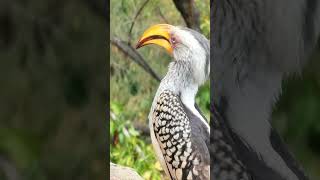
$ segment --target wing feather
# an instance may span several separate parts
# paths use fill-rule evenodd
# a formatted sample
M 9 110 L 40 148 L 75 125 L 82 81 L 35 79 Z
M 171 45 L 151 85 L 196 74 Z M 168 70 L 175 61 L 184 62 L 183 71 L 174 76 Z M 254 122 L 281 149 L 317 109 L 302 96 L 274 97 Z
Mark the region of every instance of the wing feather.
M 210 157 L 207 145 L 209 141 L 209 136 L 208 132 L 206 133 L 202 126 L 197 124 L 202 122 L 197 120 L 195 116 L 183 106 L 179 96 L 170 91 L 165 91 L 160 94 L 153 112 L 153 121 L 154 133 L 155 135 L 166 163 L 166 167 L 168 170 L 172 179 L 180 180 L 181 179 L 209 179 L 210 163 Z

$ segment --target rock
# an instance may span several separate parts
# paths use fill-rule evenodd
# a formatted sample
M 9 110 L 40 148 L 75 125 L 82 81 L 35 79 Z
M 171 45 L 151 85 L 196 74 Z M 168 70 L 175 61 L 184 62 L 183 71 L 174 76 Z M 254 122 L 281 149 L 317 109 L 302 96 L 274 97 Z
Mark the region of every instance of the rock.
M 143 179 L 134 169 L 115 164 L 111 162 L 110 163 L 110 180 L 143 180 Z

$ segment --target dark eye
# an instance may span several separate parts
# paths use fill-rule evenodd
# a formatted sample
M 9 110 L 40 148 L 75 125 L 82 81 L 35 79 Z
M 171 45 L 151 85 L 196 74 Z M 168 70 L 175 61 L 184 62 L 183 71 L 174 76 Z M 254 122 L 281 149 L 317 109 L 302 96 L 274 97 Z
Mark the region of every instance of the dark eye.
M 171 40 L 171 41 L 174 45 L 177 41 L 175 37 L 172 37 Z

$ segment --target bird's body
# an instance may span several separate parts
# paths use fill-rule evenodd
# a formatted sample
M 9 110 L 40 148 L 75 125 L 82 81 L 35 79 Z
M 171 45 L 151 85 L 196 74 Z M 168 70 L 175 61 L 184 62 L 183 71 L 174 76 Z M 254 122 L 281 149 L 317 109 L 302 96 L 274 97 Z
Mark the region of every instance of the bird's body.
M 219 146 L 219 140 L 222 140 L 231 147 L 233 156 L 244 166 L 243 171 L 253 180 L 271 179 L 276 180 L 304 180 L 308 178 L 277 133 L 271 126 L 271 118 L 273 106 L 278 99 L 281 92 L 282 81 L 290 74 L 301 71 L 307 59 L 316 43 L 320 33 L 320 0 L 270 0 L 266 1 L 256 0 L 231 0 L 225 1 L 211 0 L 211 44 L 211 64 L 212 68 L 211 85 L 211 110 L 214 120 L 210 126 L 220 130 L 211 130 L 212 147 Z M 210 151 L 211 159 L 217 160 L 213 169 L 223 167 L 226 158 L 219 158 L 215 151 Z M 215 139 L 214 137 L 219 131 L 223 133 L 223 139 Z M 212 177 L 218 179 L 220 171 L 213 171 Z M 229 178 L 229 180 L 236 180 L 240 178 Z M 226 170 L 225 174 L 234 172 Z
M 149 125 L 152 142 L 158 158 L 162 167 L 165 171 L 168 177 L 173 180 L 187 180 L 192 179 L 205 180 L 210 179 L 210 157 L 208 147 L 210 142 L 209 137 L 210 128 L 206 120 L 199 110 L 195 107 L 195 97 L 198 90 L 199 86 L 203 84 L 209 75 L 209 41 L 203 36 L 196 32 L 186 28 L 174 27 L 170 26 L 169 30 L 170 38 L 166 38 L 174 48 L 172 49 L 174 61 L 169 64 L 168 72 L 162 80 L 156 93 L 152 104 L 149 116 Z M 147 35 L 147 38 L 154 37 L 154 35 Z M 165 26 L 167 32 L 168 26 Z M 143 39 L 139 42 L 145 42 Z
M 195 108 L 194 104 L 195 104 L 194 100 L 198 87 L 185 87 L 182 89 L 176 89 L 179 85 L 174 82 L 170 81 L 171 79 L 165 77 L 161 83 L 158 91 L 154 99 L 154 102 L 149 115 L 149 126 L 150 128 L 152 141 L 157 152 L 158 158 L 163 167 L 167 167 L 169 176 L 173 179 L 209 179 L 209 177 L 204 177 L 196 178 L 197 175 L 209 175 L 209 168 L 210 160 L 208 148 L 209 142 L 209 127 L 204 118 Z M 179 66 L 178 63 L 171 66 Z M 196 151 L 201 148 L 200 152 Z M 179 81 L 176 77 L 175 79 Z M 180 62 L 172 62 L 176 63 Z

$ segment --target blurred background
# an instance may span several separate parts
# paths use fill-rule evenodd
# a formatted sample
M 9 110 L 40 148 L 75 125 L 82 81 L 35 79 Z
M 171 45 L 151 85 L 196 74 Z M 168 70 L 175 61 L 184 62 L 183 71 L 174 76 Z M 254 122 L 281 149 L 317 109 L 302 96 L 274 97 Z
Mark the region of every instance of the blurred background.
M 283 86 L 282 93 L 277 104 L 274 107 L 273 119 L 273 124 L 289 147 L 291 151 L 299 161 L 312 180 L 320 180 L 320 102 L 320 47 L 318 44 L 307 66 L 303 69 L 302 73 L 293 75 L 288 79 L 283 82 Z
M 154 46 L 150 46 L 142 48 L 137 51 L 134 48 L 139 38 L 146 29 L 152 25 L 162 23 L 166 23 L 178 26 L 188 26 L 202 32 L 208 39 L 210 30 L 210 20 L 209 16 L 210 12 L 209 0 L 196 0 L 192 1 L 178 0 L 134 0 L 130 1 L 124 0 L 111 0 L 110 9 L 110 33 L 111 43 L 110 66 L 110 148 L 110 159 L 114 163 L 134 168 L 144 179 L 164 179 L 160 165 L 157 161 L 153 149 L 149 135 L 148 120 L 149 111 L 155 94 L 159 84 L 159 80 L 164 76 L 171 58 L 164 49 Z M 209 118 L 209 108 L 210 102 L 209 81 L 200 90 L 197 96 L 197 101 L 208 120 Z
M 0 180 L 38 180 L 105 179 L 106 165 L 105 159 L 106 143 L 106 118 L 107 90 L 106 86 L 107 78 L 107 33 L 104 2 L 99 0 L 58 0 L 54 1 L 44 0 L 40 1 L 34 0 L 25 1 L 21 0 L 12 1 L 8 0 L 0 0 L 0 7 L 0 142 Z

